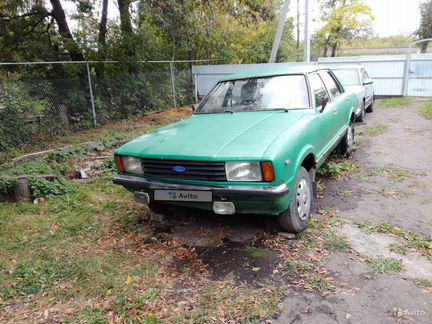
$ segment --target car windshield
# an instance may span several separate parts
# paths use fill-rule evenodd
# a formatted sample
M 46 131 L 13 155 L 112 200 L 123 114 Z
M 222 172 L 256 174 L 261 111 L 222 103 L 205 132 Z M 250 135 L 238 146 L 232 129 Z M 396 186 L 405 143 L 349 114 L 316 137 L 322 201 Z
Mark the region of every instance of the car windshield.
M 360 85 L 360 80 L 356 69 L 341 69 L 339 70 L 333 70 L 334 73 L 343 85 Z
M 301 109 L 309 108 L 309 98 L 306 81 L 304 75 L 287 75 L 283 76 L 276 76 L 270 77 L 233 80 L 218 83 L 218 84 L 201 104 L 196 113 L 205 114 L 231 112 L 253 111 Z

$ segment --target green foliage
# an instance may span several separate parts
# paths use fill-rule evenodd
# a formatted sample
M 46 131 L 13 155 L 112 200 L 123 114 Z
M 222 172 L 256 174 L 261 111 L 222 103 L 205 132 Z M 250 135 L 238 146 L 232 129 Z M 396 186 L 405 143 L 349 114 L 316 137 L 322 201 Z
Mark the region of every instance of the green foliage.
M 377 274 L 393 274 L 400 273 L 405 271 L 405 269 L 400 260 L 393 259 L 389 258 L 381 258 L 379 259 L 373 260 L 368 264 L 368 268 L 373 272 Z
M 338 162 L 330 161 L 326 163 L 318 170 L 318 174 L 321 176 L 327 177 L 335 180 L 347 175 L 349 173 L 358 170 L 359 168 L 358 164 L 352 163 L 346 160 L 342 162 Z
M 420 5 L 420 24 L 419 28 L 416 32 L 416 36 L 417 36 L 419 40 L 425 39 L 432 38 L 432 1 L 430 0 L 424 0 Z M 427 47 L 429 42 L 424 42 L 420 44 L 423 53 L 426 52 Z
M 0 175 L 0 194 L 8 194 L 12 193 L 14 186 L 17 180 L 17 178 L 13 176 Z
M 41 177 L 30 177 L 29 180 L 31 190 L 34 197 L 38 198 L 42 197 L 47 198 L 51 198 L 57 196 L 63 195 L 74 190 L 70 183 L 68 183 L 65 179 L 61 178 L 56 178 L 51 181 L 45 179 Z
M 422 110 L 422 113 L 424 117 L 428 119 L 432 119 L 432 103 L 429 103 L 421 107 Z
M 324 47 L 324 56 L 326 56 L 328 47 L 332 47 L 332 56 L 335 56 L 337 47 L 342 43 L 348 42 L 355 38 L 365 37 L 371 34 L 371 23 L 374 18 L 371 8 L 365 4 L 363 0 L 321 0 L 321 18 L 325 25 L 317 32 L 316 41 Z
M 412 100 L 410 98 L 402 97 L 396 97 L 394 98 L 387 98 L 379 101 L 378 107 L 381 108 L 391 108 L 406 107 L 412 104 Z

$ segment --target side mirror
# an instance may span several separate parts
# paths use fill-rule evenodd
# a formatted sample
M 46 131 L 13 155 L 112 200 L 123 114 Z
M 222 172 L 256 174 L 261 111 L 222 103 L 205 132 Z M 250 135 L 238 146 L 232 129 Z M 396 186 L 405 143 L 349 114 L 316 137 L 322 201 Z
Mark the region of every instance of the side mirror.
M 367 78 L 363 83 L 363 85 L 368 85 L 373 83 L 374 82 L 373 79 L 369 78 Z

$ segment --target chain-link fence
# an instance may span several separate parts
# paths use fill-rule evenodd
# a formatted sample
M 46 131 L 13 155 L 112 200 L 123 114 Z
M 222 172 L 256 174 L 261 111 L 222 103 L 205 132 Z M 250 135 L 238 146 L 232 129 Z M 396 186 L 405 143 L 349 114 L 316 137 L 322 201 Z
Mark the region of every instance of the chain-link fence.
M 157 62 L 64 62 L 14 64 L 0 64 L 0 152 L 16 146 L 49 141 L 70 133 L 108 123 L 114 120 L 123 119 L 153 111 L 159 111 L 174 107 L 189 105 L 193 103 L 193 82 L 191 72 L 191 62 L 181 61 L 173 62 L 161 61 Z

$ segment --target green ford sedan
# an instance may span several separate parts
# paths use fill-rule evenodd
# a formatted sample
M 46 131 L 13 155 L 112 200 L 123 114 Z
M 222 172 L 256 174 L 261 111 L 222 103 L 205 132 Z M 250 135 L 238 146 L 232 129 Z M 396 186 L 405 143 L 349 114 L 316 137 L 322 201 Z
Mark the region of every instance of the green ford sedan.
M 336 148 L 343 155 L 349 156 L 353 150 L 355 109 L 358 105 L 356 95 L 346 92 L 331 70 L 312 66 L 298 66 L 287 68 L 280 68 L 263 72 L 231 75 L 220 81 L 202 101 L 190 118 L 137 138 L 119 148 L 114 154 L 119 173 L 112 181 L 133 192 L 136 200 L 146 204 L 155 212 L 161 213 L 169 207 L 182 206 L 212 211 L 217 214 L 230 215 L 238 213 L 245 214 L 258 214 L 276 219 L 281 229 L 290 232 L 300 232 L 306 228 L 314 205 L 315 189 L 315 172 Z

